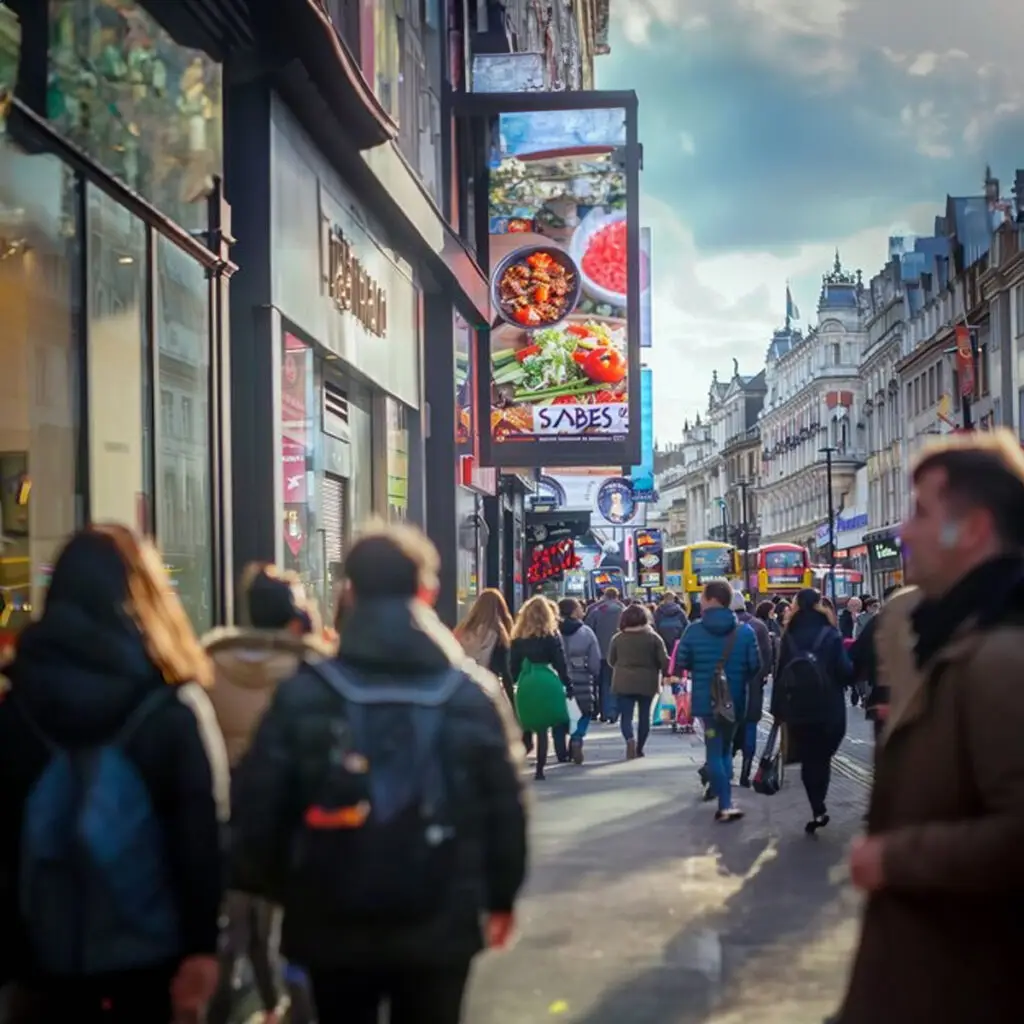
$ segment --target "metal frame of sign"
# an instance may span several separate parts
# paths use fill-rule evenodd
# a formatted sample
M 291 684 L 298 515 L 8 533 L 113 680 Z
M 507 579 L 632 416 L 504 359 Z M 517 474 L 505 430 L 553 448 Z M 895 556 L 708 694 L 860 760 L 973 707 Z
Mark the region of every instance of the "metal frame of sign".
M 641 396 L 640 223 L 640 173 L 643 153 L 638 138 L 638 100 L 635 91 L 581 91 L 575 92 L 509 93 L 462 93 L 453 98 L 453 114 L 458 118 L 492 120 L 501 114 L 598 109 L 623 109 L 626 121 L 627 300 L 627 337 L 629 428 L 623 440 L 525 441 L 506 446 L 493 444 L 491 424 L 491 381 L 489 372 L 477 372 L 477 391 L 479 434 L 479 465 L 498 468 L 582 467 L 600 465 L 638 465 L 641 460 L 640 400 Z M 490 329 L 477 330 L 477 366 L 490 368 Z M 478 237 L 477 259 L 484 272 L 490 273 L 489 237 Z M 481 221 L 478 210 L 478 230 Z

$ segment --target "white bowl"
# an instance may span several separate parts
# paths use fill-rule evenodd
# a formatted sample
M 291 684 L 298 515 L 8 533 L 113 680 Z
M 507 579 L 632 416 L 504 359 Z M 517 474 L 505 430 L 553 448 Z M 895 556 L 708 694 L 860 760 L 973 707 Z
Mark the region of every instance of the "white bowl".
M 583 267 L 583 258 L 593 236 L 609 225 L 626 220 L 627 216 L 626 211 L 603 212 L 599 209 L 593 209 L 583 220 L 576 229 L 571 239 L 569 247 L 570 254 L 579 268 L 583 289 L 589 297 L 599 303 L 621 308 L 625 308 L 627 304 L 627 295 L 609 291 L 599 285 L 589 277 Z

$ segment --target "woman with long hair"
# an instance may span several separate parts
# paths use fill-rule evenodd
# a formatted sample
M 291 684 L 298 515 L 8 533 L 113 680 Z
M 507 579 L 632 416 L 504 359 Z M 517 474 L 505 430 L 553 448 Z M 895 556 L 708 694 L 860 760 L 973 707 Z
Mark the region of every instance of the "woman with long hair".
M 787 760 L 801 763 L 802 781 L 813 813 L 804 830 L 811 835 L 829 823 L 826 803 L 831 773 L 831 762 L 845 734 L 846 720 L 844 689 L 852 684 L 852 668 L 832 609 L 825 605 L 817 589 L 807 588 L 798 593 L 782 639 L 772 695 L 772 715 L 786 729 Z
M 548 731 L 556 730 L 556 756 L 561 763 L 569 760 L 565 745 L 567 717 L 565 698 L 573 696 L 563 644 L 559 631 L 557 609 L 547 597 L 537 595 L 526 602 L 520 610 L 513 627 L 510 654 L 510 671 L 517 684 L 516 707 L 524 733 L 524 742 L 529 751 L 532 735 L 536 735 L 536 780 L 544 780 L 548 751 Z M 556 680 L 561 682 L 563 689 L 560 694 L 552 684 Z
M 212 680 L 211 667 L 153 546 L 122 525 L 89 526 L 72 537 L 56 560 L 41 617 L 21 633 L 13 662 L 4 670 L 10 686 L 0 705 L 0 919 L 0 961 L 15 983 L 15 1021 L 103 1020 L 112 1024 L 197 1019 L 217 986 L 219 917 L 223 893 L 222 827 L 229 811 L 229 780 L 224 745 L 205 690 Z M 82 845 L 38 857 L 40 835 L 52 839 L 77 827 Z M 96 900 L 120 887 L 119 916 L 97 909 Z M 78 935 L 81 948 L 53 940 Z M 78 966 L 99 959 L 102 965 L 87 973 Z
M 659 691 L 662 675 L 668 671 L 669 659 L 664 640 L 652 627 L 650 615 L 643 604 L 635 604 L 626 608 L 620 619 L 620 629 L 612 639 L 608 660 L 612 668 L 612 690 L 618 702 L 620 730 L 626 746 L 626 758 L 630 760 L 644 756 L 644 749 L 651 725 L 651 705 Z M 634 714 L 638 714 L 638 735 L 634 737 L 633 724 Z
M 499 679 L 510 702 L 514 702 L 514 691 L 509 659 L 512 633 L 514 623 L 503 594 L 495 588 L 487 588 L 480 594 L 465 617 L 456 627 L 454 633 L 469 657 L 482 667 L 489 670 Z

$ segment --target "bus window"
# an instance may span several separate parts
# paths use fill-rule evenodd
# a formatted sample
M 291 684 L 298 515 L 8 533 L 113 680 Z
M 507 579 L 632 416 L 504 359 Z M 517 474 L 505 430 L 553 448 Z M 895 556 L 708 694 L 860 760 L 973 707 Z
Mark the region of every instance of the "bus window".
M 699 581 L 722 577 L 726 578 L 734 575 L 734 557 L 733 550 L 729 548 L 690 548 L 690 554 L 692 571 Z
M 766 569 L 772 570 L 803 569 L 806 563 L 806 555 L 803 551 L 793 550 L 769 550 L 764 553 L 764 564 Z

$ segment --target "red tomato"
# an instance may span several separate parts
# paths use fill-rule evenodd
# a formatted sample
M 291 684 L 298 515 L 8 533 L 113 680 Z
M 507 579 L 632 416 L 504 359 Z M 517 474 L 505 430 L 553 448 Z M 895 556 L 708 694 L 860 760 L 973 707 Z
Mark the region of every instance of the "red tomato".
M 627 290 L 627 225 L 625 220 L 619 220 L 603 228 L 592 237 L 582 261 L 582 269 L 592 281 L 609 291 L 619 294 L 625 294 Z
M 557 397 L 552 401 L 551 405 L 562 405 L 577 404 L 577 398 L 573 395 L 563 395 Z

